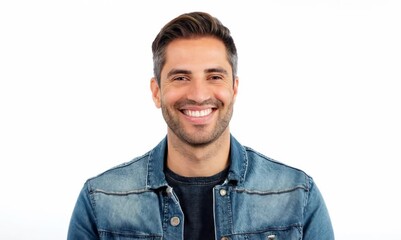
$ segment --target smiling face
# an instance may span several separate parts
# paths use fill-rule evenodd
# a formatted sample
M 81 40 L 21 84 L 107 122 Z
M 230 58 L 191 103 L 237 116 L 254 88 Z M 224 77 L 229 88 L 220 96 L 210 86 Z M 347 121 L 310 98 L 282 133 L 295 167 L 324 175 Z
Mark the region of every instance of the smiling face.
M 163 116 L 168 126 L 168 135 L 192 146 L 201 146 L 209 144 L 215 141 L 223 134 L 229 135 L 229 131 L 228 126 L 233 113 L 233 106 L 237 92 L 238 83 L 238 79 L 233 80 L 232 69 L 227 59 L 227 53 L 224 45 L 221 41 L 211 37 L 200 37 L 202 38 L 181 39 L 177 39 L 168 44 L 166 51 L 166 62 L 161 72 L 160 87 L 157 83 L 156 79 L 152 79 L 151 83 L 151 87 L 153 99 L 157 107 L 162 109 Z

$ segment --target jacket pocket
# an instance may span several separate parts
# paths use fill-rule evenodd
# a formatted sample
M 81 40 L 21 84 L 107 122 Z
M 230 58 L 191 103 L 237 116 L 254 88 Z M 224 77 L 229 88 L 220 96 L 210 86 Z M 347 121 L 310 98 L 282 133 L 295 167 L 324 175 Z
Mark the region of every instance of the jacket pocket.
M 302 238 L 302 233 L 299 227 L 290 227 L 289 228 L 283 229 L 274 229 L 262 232 L 249 233 L 230 236 L 229 239 L 236 240 L 301 240 Z
M 104 231 L 100 231 L 100 240 L 161 240 L 162 238 L 161 236 L 151 235 L 145 235 L 133 233 L 125 232 L 114 232 Z

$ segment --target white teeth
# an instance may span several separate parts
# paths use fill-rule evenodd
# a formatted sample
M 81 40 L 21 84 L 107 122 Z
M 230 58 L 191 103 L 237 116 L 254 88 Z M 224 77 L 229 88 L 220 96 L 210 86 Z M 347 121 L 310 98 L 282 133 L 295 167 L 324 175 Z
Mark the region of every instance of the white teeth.
M 193 117 L 203 117 L 209 115 L 212 111 L 212 109 L 206 109 L 204 110 L 199 111 L 185 110 L 183 111 L 185 115 L 187 115 Z

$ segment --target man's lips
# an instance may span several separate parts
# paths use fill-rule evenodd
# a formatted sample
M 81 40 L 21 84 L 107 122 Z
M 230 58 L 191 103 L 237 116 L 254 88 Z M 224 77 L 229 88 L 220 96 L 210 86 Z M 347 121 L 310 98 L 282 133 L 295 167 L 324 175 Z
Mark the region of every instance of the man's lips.
M 179 101 L 175 103 L 175 108 L 179 110 L 182 114 L 192 121 L 205 121 L 205 120 L 210 118 L 215 111 L 223 106 L 223 104 L 221 101 L 210 99 L 207 100 L 202 102 L 198 102 L 188 99 L 184 99 L 186 100 Z
M 198 110 L 194 110 L 186 109 L 182 110 L 182 113 L 186 115 L 186 116 L 193 117 L 204 117 L 210 115 L 213 111 L 213 109 L 212 108 L 208 108 L 206 109 Z

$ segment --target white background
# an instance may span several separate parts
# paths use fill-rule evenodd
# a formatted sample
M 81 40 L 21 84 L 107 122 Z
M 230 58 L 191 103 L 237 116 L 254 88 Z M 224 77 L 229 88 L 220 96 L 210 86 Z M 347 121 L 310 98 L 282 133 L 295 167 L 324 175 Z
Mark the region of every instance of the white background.
M 401 6 L 399 1 L 384 0 L 222 1 L 84 1 L 15 1 L 0 2 L 0 239 L 65 240 L 70 217 L 78 194 L 85 180 L 107 169 L 144 153 L 157 144 L 166 133 L 166 127 L 159 110 L 154 107 L 149 90 L 149 82 L 152 75 L 151 41 L 166 22 L 179 14 L 195 10 L 209 11 L 230 28 L 239 52 L 239 92 L 231 125 L 232 132 L 239 141 L 275 159 L 304 170 L 313 177 L 324 196 L 330 212 L 337 239 L 349 240 L 362 239 L 401 239 L 400 174 L 398 163 L 401 159 L 400 74 L 401 58 Z

